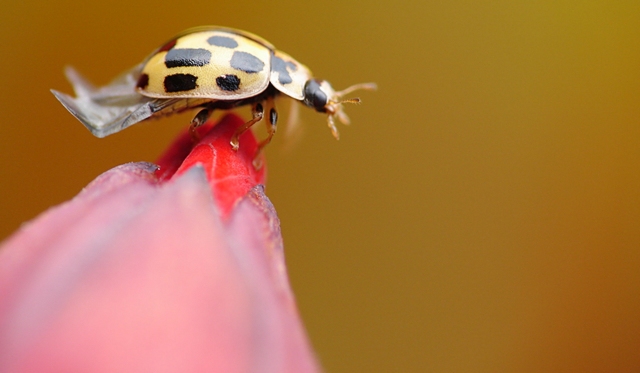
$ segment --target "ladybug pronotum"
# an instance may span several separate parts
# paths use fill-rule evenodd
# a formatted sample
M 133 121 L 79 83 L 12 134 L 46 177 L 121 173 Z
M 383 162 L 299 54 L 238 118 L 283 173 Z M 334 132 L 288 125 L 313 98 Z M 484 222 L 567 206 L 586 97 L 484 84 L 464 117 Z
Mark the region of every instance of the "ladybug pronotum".
M 51 90 L 58 100 L 97 137 L 103 137 L 147 119 L 195 108 L 201 109 L 192 120 L 190 130 L 195 136 L 195 128 L 205 123 L 215 109 L 229 109 L 244 105 L 252 105 L 252 119 L 238 129 L 231 140 L 231 146 L 237 150 L 239 136 L 267 114 L 268 137 L 260 143 L 259 150 L 268 144 L 276 131 L 277 117 L 274 98 L 283 94 L 301 102 L 317 111 L 328 115 L 328 125 L 337 140 L 339 135 L 334 122 L 335 116 L 346 125 L 350 121 L 343 111 L 342 103 L 359 103 L 359 98 L 342 100 L 343 96 L 357 89 L 375 89 L 375 84 L 369 83 L 355 85 L 337 93 L 327 81 L 315 79 L 308 68 L 274 47 L 264 39 L 244 31 L 221 27 L 209 26 L 187 30 L 159 48 L 140 64 L 103 87 L 96 89 L 71 68 L 67 68 L 66 73 L 75 90 L 76 98 Z

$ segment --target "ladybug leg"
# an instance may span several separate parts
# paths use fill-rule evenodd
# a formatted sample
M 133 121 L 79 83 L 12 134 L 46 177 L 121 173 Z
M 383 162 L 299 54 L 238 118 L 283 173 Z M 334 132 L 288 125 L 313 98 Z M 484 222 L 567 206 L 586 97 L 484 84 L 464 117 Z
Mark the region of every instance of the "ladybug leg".
M 205 123 L 209 118 L 214 110 L 207 108 L 205 108 L 200 111 L 196 115 L 192 120 L 189 129 L 190 134 L 192 139 L 194 143 L 200 140 L 200 137 L 196 130 L 199 127 Z
M 267 138 L 260 142 L 253 161 L 253 164 L 256 169 L 261 169 L 262 165 L 261 155 L 263 150 L 271 141 L 276 132 L 277 128 L 277 124 L 278 114 L 276 110 L 275 105 L 271 97 L 268 101 L 268 106 L 269 110 L 268 119 L 266 123 L 268 134 Z
M 236 130 L 234 134 L 231 139 L 230 144 L 232 146 L 233 150 L 237 151 L 239 147 L 239 137 L 256 123 L 263 119 L 264 113 L 264 109 L 262 103 L 255 103 L 252 109 L 253 118 L 238 128 Z
M 332 134 L 336 140 L 339 140 L 339 133 L 336 127 L 333 115 L 331 114 L 329 115 L 328 116 L 328 126 L 330 129 L 332 133 Z

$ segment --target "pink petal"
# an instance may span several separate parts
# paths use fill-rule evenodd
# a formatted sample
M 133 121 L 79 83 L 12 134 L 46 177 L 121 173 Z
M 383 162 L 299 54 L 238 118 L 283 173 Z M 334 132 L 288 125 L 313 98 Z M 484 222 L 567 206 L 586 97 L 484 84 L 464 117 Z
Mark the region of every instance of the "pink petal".
M 212 188 L 202 167 L 194 167 L 166 183 L 159 183 L 150 164 L 137 163 L 120 166 L 100 176 L 73 200 L 50 210 L 22 228 L 0 247 L 0 371 L 115 372 L 123 371 L 268 372 L 315 372 L 319 369 L 300 320 L 287 279 L 278 218 L 260 186 L 250 190 L 223 220 L 211 193 Z

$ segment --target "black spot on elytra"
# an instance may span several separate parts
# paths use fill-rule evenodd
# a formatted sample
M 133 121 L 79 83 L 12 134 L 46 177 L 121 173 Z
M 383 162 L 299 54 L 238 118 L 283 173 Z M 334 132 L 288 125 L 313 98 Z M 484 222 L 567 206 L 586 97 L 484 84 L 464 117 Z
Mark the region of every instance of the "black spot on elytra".
M 196 76 L 189 74 L 173 74 L 165 77 L 164 82 L 164 87 L 166 92 L 179 92 L 192 90 L 196 88 L 197 86 L 196 82 L 197 78 Z
M 272 72 L 278 72 L 278 80 L 280 84 L 284 85 L 292 83 L 292 79 L 288 71 L 297 71 L 297 66 L 290 61 L 286 61 L 272 54 L 271 62 L 272 66 L 271 65 Z
M 235 75 L 222 75 L 216 78 L 216 83 L 222 90 L 227 91 L 235 91 L 239 89 L 240 81 L 240 79 Z
M 237 41 L 232 38 L 223 36 L 213 36 L 209 38 L 208 37 L 207 41 L 210 45 L 228 48 L 232 49 L 237 47 L 238 45 Z
M 258 73 L 264 69 L 264 62 L 250 53 L 240 51 L 236 51 L 233 55 L 230 62 L 231 67 L 238 70 L 243 71 L 247 73 Z
M 165 57 L 165 64 L 167 68 L 193 66 L 203 66 L 209 63 L 211 58 L 211 52 L 205 49 L 199 48 L 194 49 L 188 48 L 179 48 L 177 49 L 172 49 L 168 51 Z
M 136 87 L 140 89 L 144 89 L 148 86 L 149 82 L 149 78 L 148 74 L 145 73 L 140 76 L 137 82 Z
M 176 45 L 177 41 L 176 39 L 173 40 L 167 43 L 158 50 L 158 52 L 168 51 L 174 47 Z

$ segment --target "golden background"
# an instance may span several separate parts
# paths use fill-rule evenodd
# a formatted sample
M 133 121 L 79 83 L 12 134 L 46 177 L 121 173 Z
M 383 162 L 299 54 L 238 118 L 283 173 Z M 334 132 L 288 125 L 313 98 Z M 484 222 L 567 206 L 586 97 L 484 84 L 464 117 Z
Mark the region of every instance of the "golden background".
M 370 2 L 328 0 L 320 2 L 275 1 L 127 1 L 91 2 L 72 0 L 51 2 L 9 1 L 2 8 L 0 27 L 2 33 L 0 123 L 0 237 L 6 237 L 24 221 L 76 194 L 86 183 L 108 168 L 130 161 L 153 161 L 178 131 L 187 126 L 192 114 L 141 124 L 104 139 L 96 139 L 49 94 L 50 87 L 70 93 L 62 68 L 70 63 L 96 84 L 105 84 L 180 31 L 196 25 L 217 24 L 248 30 L 265 38 L 340 89 L 357 82 L 377 81 L 379 92 L 362 92 L 363 105 L 347 107 L 354 125 L 341 128 L 342 139 L 336 143 L 325 126 L 325 117 L 301 107 L 304 135 L 295 147 L 285 140 L 283 127 L 268 151 L 269 180 L 267 192 L 278 211 L 282 224 L 289 270 L 304 321 L 321 362 L 328 372 L 640 372 L 640 1 L 505 1 Z

